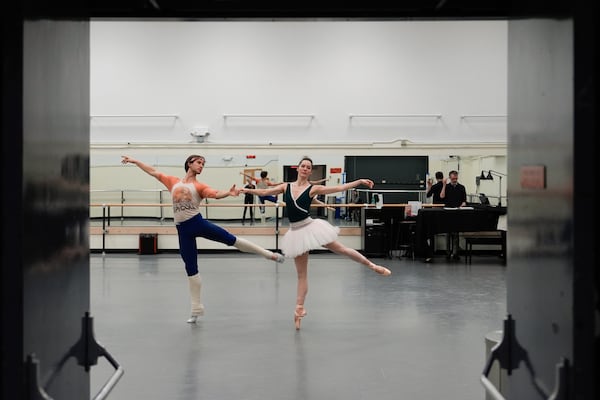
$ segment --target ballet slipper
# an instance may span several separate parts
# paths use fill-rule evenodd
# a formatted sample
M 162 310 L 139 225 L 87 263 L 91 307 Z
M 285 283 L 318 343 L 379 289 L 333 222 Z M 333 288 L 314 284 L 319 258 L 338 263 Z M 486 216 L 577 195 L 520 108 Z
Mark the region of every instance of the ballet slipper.
M 285 258 L 281 253 L 273 252 L 273 255 L 271 256 L 271 260 L 275 261 L 278 263 L 283 263 L 285 260 Z
M 301 320 L 305 315 L 306 317 L 307 312 L 304 308 L 303 305 L 297 305 L 294 314 L 294 321 L 296 329 L 296 330 L 300 330 Z
M 189 319 L 185 322 L 192 324 L 193 324 L 197 323 L 200 319 L 200 315 L 191 315 Z

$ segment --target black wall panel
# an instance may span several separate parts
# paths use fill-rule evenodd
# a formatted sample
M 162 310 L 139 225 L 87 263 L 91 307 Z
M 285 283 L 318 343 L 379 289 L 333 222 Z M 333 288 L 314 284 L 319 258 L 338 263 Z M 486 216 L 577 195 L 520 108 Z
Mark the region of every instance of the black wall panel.
M 345 169 L 347 181 L 349 181 L 360 178 L 368 178 L 373 180 L 378 188 L 390 188 L 412 190 L 421 190 L 425 188 L 425 181 L 428 170 L 428 156 L 345 156 Z

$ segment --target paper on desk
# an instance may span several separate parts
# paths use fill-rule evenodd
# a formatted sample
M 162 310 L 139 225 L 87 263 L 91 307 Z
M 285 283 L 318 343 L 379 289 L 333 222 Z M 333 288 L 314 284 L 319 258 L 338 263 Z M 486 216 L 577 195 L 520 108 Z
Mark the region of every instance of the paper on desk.
M 409 201 L 407 202 L 407 206 L 405 209 L 405 217 L 410 216 L 416 216 L 421 208 L 422 206 L 422 202 L 418 201 Z
M 506 231 L 507 229 L 507 216 L 505 215 L 500 215 L 498 220 L 497 229 Z

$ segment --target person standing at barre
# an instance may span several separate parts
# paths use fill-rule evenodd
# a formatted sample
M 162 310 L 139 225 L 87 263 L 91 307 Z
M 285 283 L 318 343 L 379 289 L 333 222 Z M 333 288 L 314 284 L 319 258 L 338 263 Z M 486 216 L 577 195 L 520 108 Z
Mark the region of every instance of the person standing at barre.
M 244 204 L 245 204 L 243 212 L 242 221 L 242 225 L 245 225 L 246 214 L 249 210 L 250 220 L 250 225 L 254 225 L 254 207 L 251 205 L 254 204 L 254 195 L 246 193 L 244 197 Z M 250 178 L 246 177 L 246 183 L 245 188 L 252 189 L 256 188 L 253 182 Z
M 281 247 L 285 257 L 294 258 L 297 274 L 297 290 L 296 307 L 294 313 L 294 321 L 296 329 L 300 330 L 301 320 L 306 314 L 304 305 L 308 289 L 307 271 L 309 250 L 324 247 L 335 253 L 343 255 L 369 268 L 380 275 L 389 276 L 391 271 L 370 261 L 356 250 L 347 247 L 338 241 L 339 228 L 333 226 L 323 219 L 311 219 L 309 211 L 310 205 L 315 196 L 345 191 L 362 185 L 372 188 L 374 184 L 370 179 L 360 179 L 341 185 L 332 186 L 314 185 L 309 181 L 313 166 L 312 160 L 304 156 L 297 167 L 298 175 L 297 180 L 292 183 L 283 183 L 268 189 L 240 189 L 244 193 L 251 193 L 261 196 L 283 194 L 290 223 L 290 228 L 283 238 Z
M 122 164 L 133 164 L 165 185 L 171 194 L 173 206 L 174 218 L 179 240 L 180 254 L 184 262 L 186 272 L 188 277 L 191 302 L 191 315 L 187 322 L 196 323 L 199 317 L 204 314 L 204 307 L 201 301 L 201 277 L 199 273 L 197 260 L 198 252 L 196 238 L 201 237 L 235 247 L 241 251 L 261 255 L 267 259 L 282 263 L 285 259 L 281 254 L 272 252 L 257 245 L 245 239 L 236 237 L 221 227 L 208 221 L 201 216 L 200 205 L 204 198 L 222 199 L 231 196 L 239 196 L 240 190 L 234 185 L 228 190 L 216 190 L 197 180 L 197 176 L 202 172 L 205 165 L 205 157 L 198 155 L 190 155 L 184 162 L 185 177 L 181 178 L 164 174 L 153 167 L 129 156 L 124 155 L 121 160 Z
M 240 172 L 243 176 L 249 179 L 253 179 L 256 183 L 257 188 L 263 189 L 278 185 L 278 183 L 272 182 L 268 176 L 268 171 L 264 170 L 260 172 L 260 177 L 253 177 L 250 175 Z M 268 195 L 264 196 L 259 196 L 259 202 L 264 205 L 265 201 L 269 201 L 273 203 L 277 203 L 277 197 L 272 195 Z M 264 223 L 265 221 L 265 207 L 260 205 L 259 209 L 261 214 L 261 222 Z

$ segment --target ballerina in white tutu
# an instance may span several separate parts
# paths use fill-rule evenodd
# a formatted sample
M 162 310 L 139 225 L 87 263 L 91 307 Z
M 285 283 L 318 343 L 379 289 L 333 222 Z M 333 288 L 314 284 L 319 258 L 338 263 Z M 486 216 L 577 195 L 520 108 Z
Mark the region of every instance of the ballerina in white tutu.
M 300 329 L 301 319 L 307 314 L 304 305 L 308 289 L 307 272 L 309 250 L 324 247 L 338 254 L 344 255 L 382 275 L 387 276 L 391 274 L 390 270 L 372 262 L 357 251 L 347 247 L 338 241 L 339 228 L 333 226 L 323 219 L 311 219 L 309 212 L 310 204 L 317 195 L 325 195 L 348 190 L 363 185 L 372 188 L 374 184 L 370 179 L 359 179 L 342 185 L 328 186 L 313 184 L 309 181 L 313 166 L 312 160 L 304 156 L 297 167 L 298 178 L 294 183 L 284 183 L 264 189 L 240 189 L 244 193 L 250 193 L 260 196 L 276 195 L 282 193 L 286 205 L 287 215 L 290 222 L 290 228 L 282 239 L 281 248 L 285 257 L 294 258 L 298 276 L 296 308 L 294 314 L 295 329 Z

